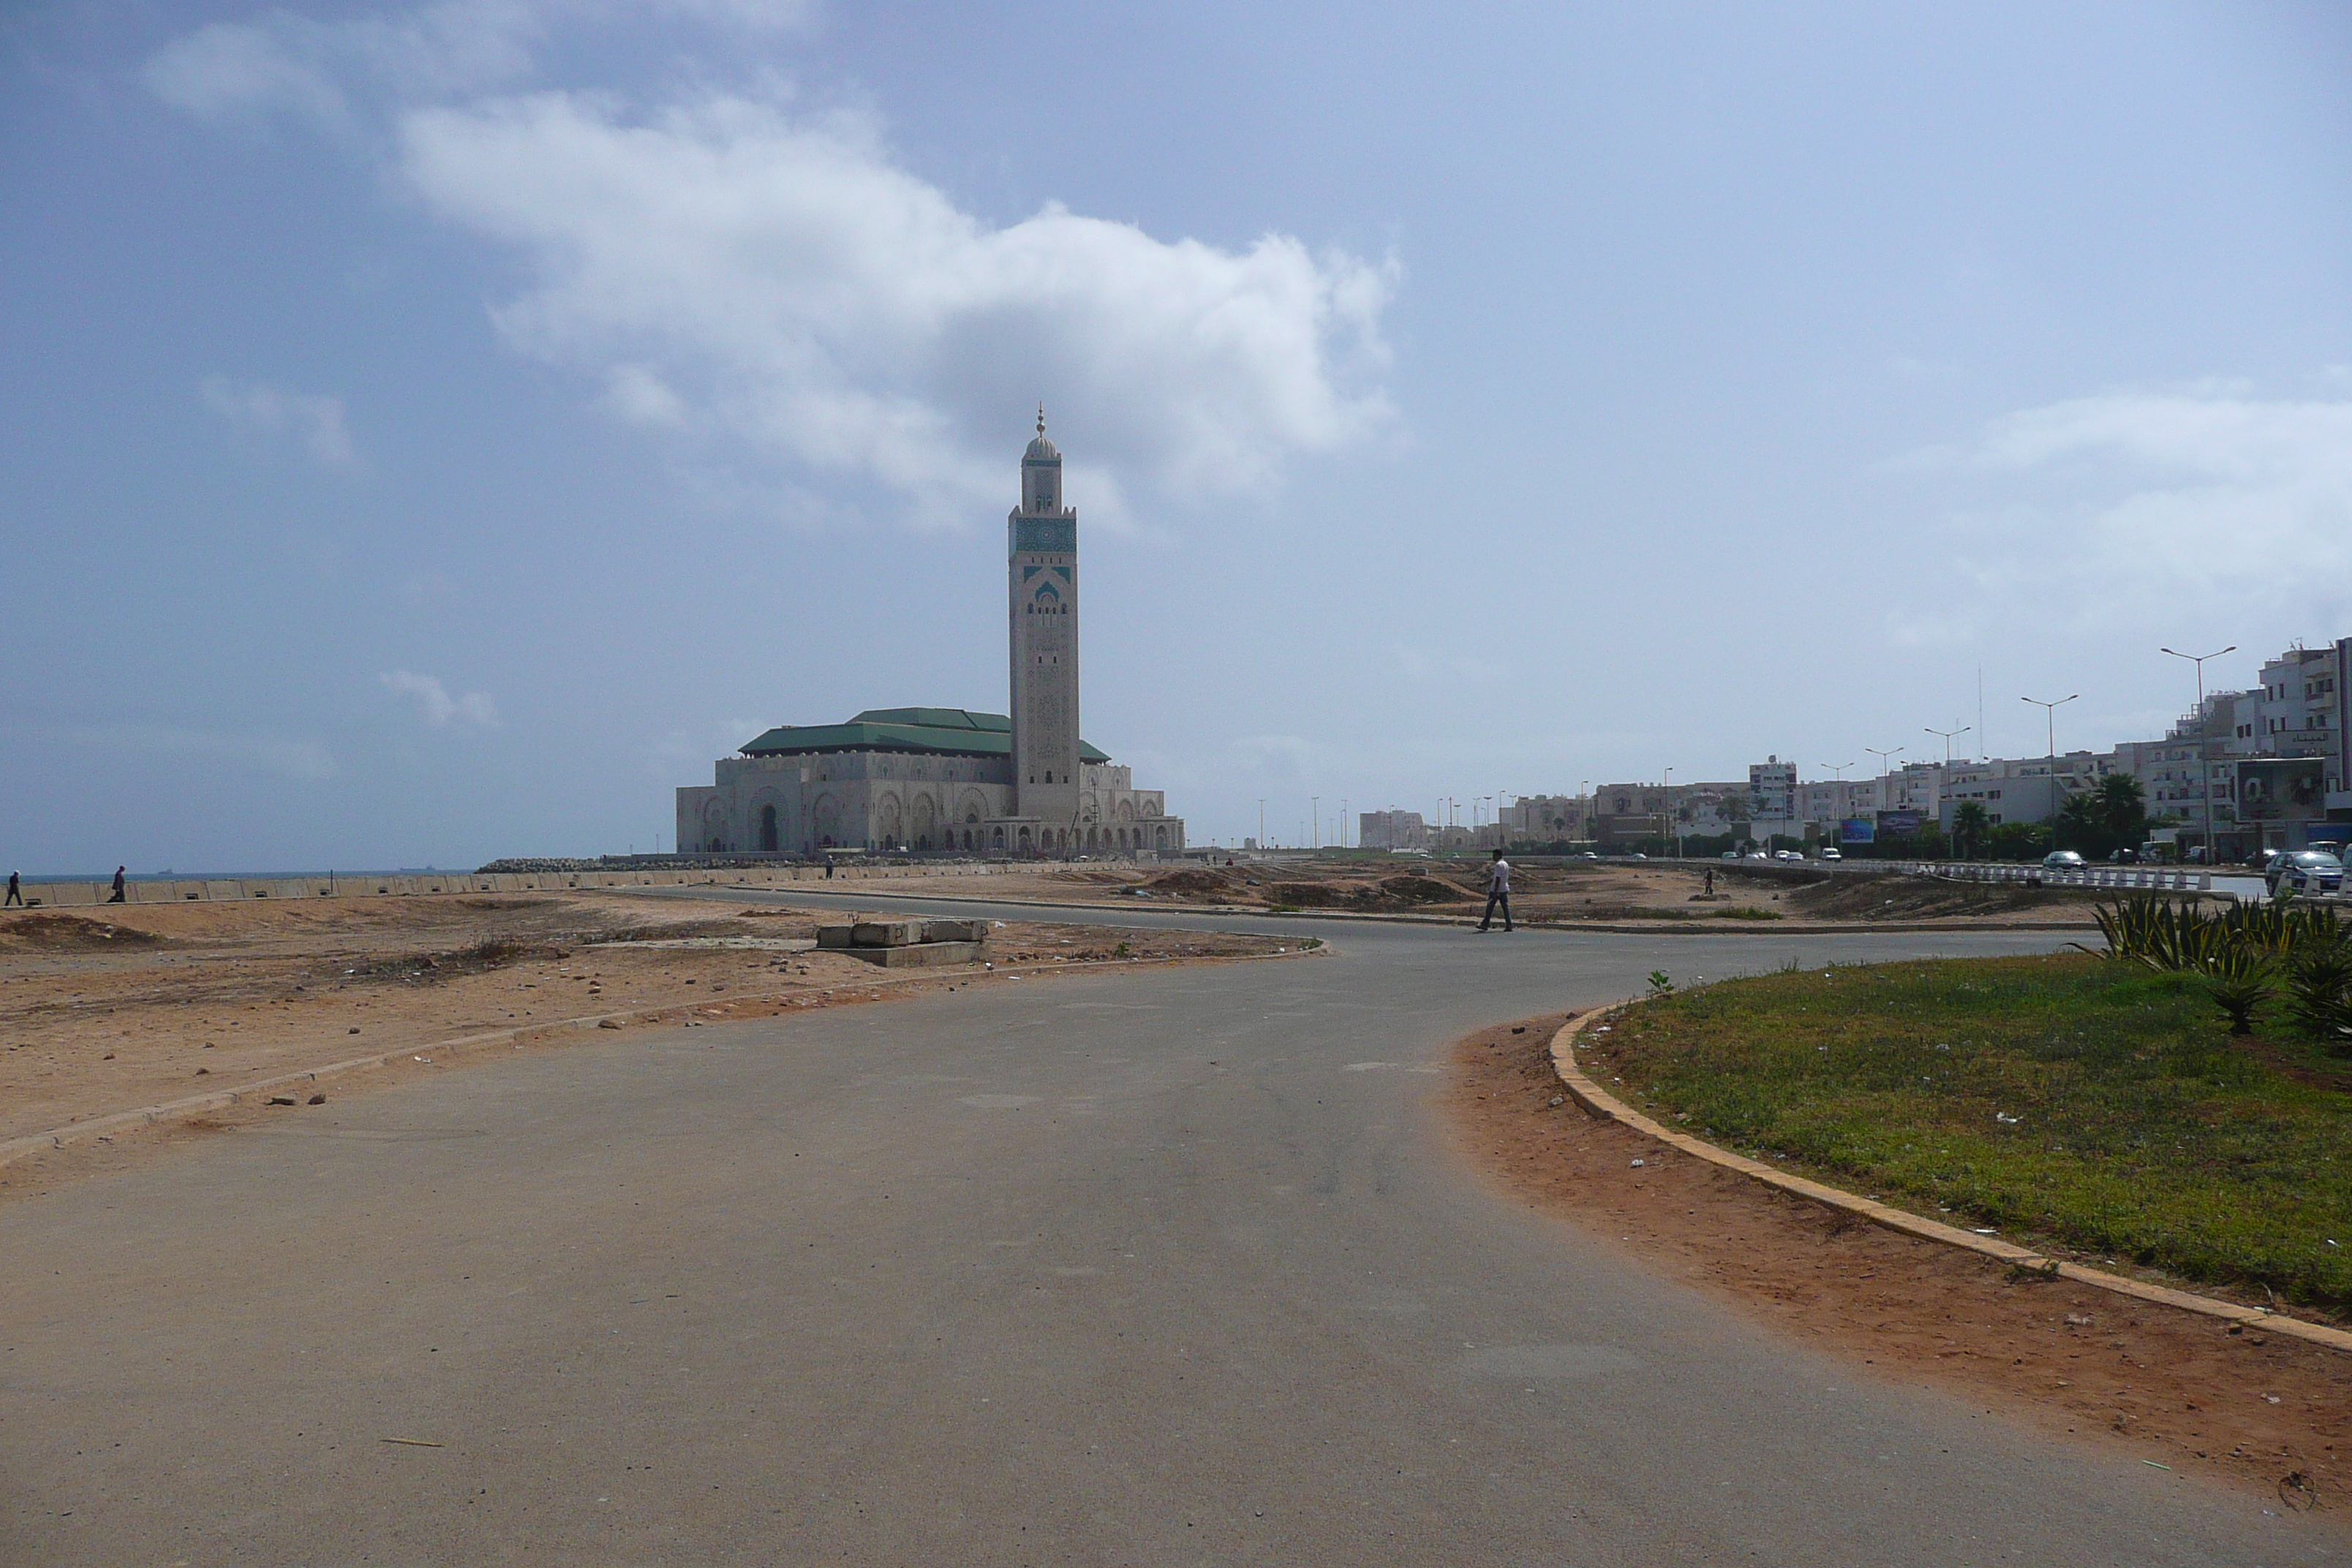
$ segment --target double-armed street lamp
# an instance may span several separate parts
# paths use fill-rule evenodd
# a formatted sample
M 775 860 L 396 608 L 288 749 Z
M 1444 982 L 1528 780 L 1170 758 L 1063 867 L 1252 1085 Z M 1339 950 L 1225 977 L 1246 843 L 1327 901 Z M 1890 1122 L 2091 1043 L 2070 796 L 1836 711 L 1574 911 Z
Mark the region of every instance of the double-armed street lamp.
M 1964 727 L 1949 731 L 1937 730 L 1933 727 L 1925 727 L 1925 732 L 1941 737 L 1945 741 L 1946 752 L 1946 764 L 1948 768 L 1952 761 L 1951 741 L 1958 736 L 1970 732 L 1972 727 Z
M 2042 706 L 2045 710 L 2047 753 L 2054 775 L 2055 751 L 2054 746 L 2054 709 L 2076 700 L 2080 694 L 2070 694 L 2067 698 L 2052 700 L 2038 700 L 2023 696 L 2021 700 L 2033 705 Z
M 2057 816 L 2057 791 L 2054 739 L 2054 709 L 2078 699 L 2080 694 L 2071 694 L 2066 698 L 2049 701 L 2022 696 L 2021 700 L 2045 708 L 2048 779 L 2047 785 L 2047 807 L 2053 819 Z
M 2218 861 L 2218 840 L 2210 784 L 2209 733 L 2201 667 L 2206 660 L 2236 651 L 2235 644 L 2216 652 L 2196 656 L 2180 653 L 2168 647 L 2160 647 L 2160 652 L 2191 662 L 2196 671 L 2198 698 L 2195 720 L 2197 730 L 2206 856 L 2209 864 Z

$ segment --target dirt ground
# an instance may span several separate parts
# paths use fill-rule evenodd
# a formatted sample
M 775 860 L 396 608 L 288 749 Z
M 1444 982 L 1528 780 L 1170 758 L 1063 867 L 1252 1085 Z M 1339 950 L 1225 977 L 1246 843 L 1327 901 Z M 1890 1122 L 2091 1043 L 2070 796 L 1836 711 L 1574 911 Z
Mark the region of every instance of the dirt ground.
M 1565 1094 L 1549 1058 L 1549 1041 L 1565 1015 L 1483 1029 L 1454 1043 L 1446 1102 L 1464 1153 L 1520 1203 L 1618 1242 L 1647 1267 L 1724 1298 L 1801 1342 L 1843 1354 L 1880 1378 L 1936 1387 L 2052 1430 L 2074 1434 L 2154 1466 L 2213 1475 L 2258 1490 L 2284 1510 L 2344 1509 L 2352 1442 L 2352 1355 L 2060 1280 L 2012 1280 L 2005 1265 L 1892 1232 L 1762 1186 L 1584 1111 Z
M 992 931 L 989 970 L 977 965 L 890 971 L 813 946 L 816 926 L 853 918 L 709 901 L 572 892 L 520 896 L 472 895 L 308 902 L 199 903 L 33 912 L 0 919 L 0 1141 L 390 1050 L 410 1052 L 414 1070 L 446 1068 L 431 1047 L 487 1030 L 531 1029 L 520 1045 L 542 1047 L 590 1037 L 601 1015 L 659 1011 L 683 1018 L 732 1017 L 873 1000 L 922 984 L 948 984 L 1072 963 L 1212 959 L 1295 949 L 1297 939 L 1012 922 Z M 0 1198 L 55 1180 L 59 1158 L 0 1166 Z M 252 1108 L 195 1116 L 197 1130 L 229 1125 Z M 355 1079 L 326 1092 L 355 1092 Z
M 1830 873 L 1817 868 L 1690 860 L 1685 863 L 1514 865 L 1512 911 L 1519 923 L 1571 924 L 1580 921 L 1718 921 L 1728 928 L 1769 921 L 1864 925 L 1889 921 L 1938 921 L 1970 926 L 2058 921 L 2089 927 L 2096 895 L 2085 891 L 1963 885 L 1886 873 Z M 1333 860 L 1168 867 L 1106 863 L 1038 868 L 990 879 L 986 889 L 993 896 L 1074 902 L 1218 908 L 1317 910 L 1372 914 L 1427 914 L 1475 920 L 1484 909 L 1484 872 L 1477 861 L 1375 862 Z M 919 879 L 883 879 L 860 885 L 878 890 L 923 892 Z M 1716 892 L 1706 892 L 1710 871 Z

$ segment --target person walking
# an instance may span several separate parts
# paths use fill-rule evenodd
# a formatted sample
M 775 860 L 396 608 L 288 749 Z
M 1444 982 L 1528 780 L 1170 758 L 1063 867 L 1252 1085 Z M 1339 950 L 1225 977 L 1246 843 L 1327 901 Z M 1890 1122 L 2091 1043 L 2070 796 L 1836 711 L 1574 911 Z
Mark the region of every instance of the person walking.
M 126 868 L 119 865 L 111 881 L 111 892 L 108 903 L 122 903 L 126 901 Z
M 22 906 L 24 902 L 21 889 L 20 873 L 13 869 L 8 879 L 5 901 L 0 901 L 0 907 L 14 906 Z
M 1488 931 L 1497 906 L 1502 910 L 1507 933 L 1514 930 L 1508 902 L 1511 868 L 1501 849 L 1496 849 L 1488 871 L 1488 896 L 1482 921 L 1476 930 L 1482 932 Z

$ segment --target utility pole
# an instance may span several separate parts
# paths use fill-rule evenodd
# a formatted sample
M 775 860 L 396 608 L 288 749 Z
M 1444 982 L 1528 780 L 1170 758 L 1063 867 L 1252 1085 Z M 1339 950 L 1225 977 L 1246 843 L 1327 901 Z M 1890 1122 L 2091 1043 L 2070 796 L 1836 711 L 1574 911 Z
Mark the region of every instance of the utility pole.
M 1265 820 L 1265 799 L 1261 797 L 1257 800 L 1259 821 L 1259 832 L 1256 842 L 1259 849 L 1264 850 L 1266 846 Z
M 2235 644 L 2218 652 L 2199 656 L 2187 655 L 2163 647 L 2159 651 L 2191 662 L 2196 671 L 2198 700 L 2195 716 L 2200 767 L 2200 785 L 2207 864 L 2218 864 L 2218 847 L 2210 777 L 2210 727 L 2207 720 L 2201 667 L 2204 661 L 2235 651 Z
M 1319 795 L 1310 795 L 1311 814 L 1313 824 L 1313 847 L 1318 850 L 1322 846 L 1319 814 Z

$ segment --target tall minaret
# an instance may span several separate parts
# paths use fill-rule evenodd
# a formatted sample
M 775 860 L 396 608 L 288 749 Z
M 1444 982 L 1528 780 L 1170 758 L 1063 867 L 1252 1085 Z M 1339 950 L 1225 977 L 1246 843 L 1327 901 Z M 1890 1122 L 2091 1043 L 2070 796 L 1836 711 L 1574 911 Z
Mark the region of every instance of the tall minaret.
M 1079 689 L 1076 512 L 1062 504 L 1062 463 L 1057 448 L 1046 437 L 1041 405 L 1036 429 L 1023 458 L 1021 504 L 1009 514 L 1009 588 L 1012 731 L 1014 816 L 1039 818 L 1047 828 L 1075 828 L 1079 803 Z

